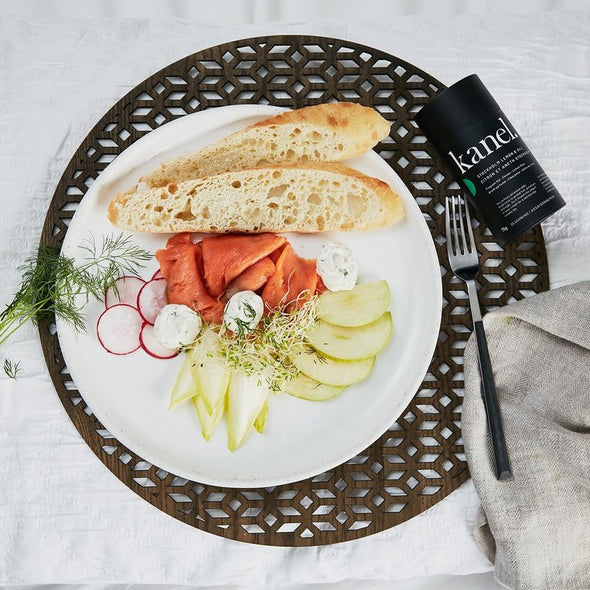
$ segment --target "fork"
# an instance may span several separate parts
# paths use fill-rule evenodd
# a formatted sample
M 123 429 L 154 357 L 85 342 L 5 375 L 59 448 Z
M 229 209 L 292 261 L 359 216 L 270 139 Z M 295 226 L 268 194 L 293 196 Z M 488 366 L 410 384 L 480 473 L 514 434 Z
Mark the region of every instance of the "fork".
M 497 480 L 513 479 L 511 471 L 500 410 L 494 380 L 476 287 L 475 278 L 479 271 L 479 262 L 473 234 L 468 206 L 459 196 L 446 197 L 446 209 L 445 214 L 447 251 L 450 265 L 454 275 L 465 282 L 467 289 L 478 349 L 478 355 L 483 398 L 492 445 Z

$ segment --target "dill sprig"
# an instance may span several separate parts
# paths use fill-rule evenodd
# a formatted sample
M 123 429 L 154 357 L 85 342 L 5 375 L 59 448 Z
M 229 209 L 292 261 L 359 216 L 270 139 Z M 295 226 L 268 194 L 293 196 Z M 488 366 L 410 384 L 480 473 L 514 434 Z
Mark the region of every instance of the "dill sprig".
M 230 369 L 237 369 L 249 376 L 256 375 L 265 380 L 272 391 L 280 391 L 286 382 L 298 376 L 299 372 L 288 356 L 303 343 L 309 330 L 316 321 L 316 296 L 311 299 L 303 303 L 299 309 L 289 312 L 284 309 L 275 309 L 263 317 L 258 326 L 253 329 L 240 331 L 236 334 L 223 325 L 209 328 L 202 333 L 195 345 L 200 351 L 199 356 L 205 362 L 209 359 L 222 358 Z
M 29 320 L 35 323 L 54 315 L 70 324 L 78 331 L 82 331 L 86 328 L 83 310 L 90 297 L 103 298 L 106 290 L 114 286 L 117 277 L 128 274 L 137 274 L 138 267 L 151 258 L 151 254 L 133 244 L 130 236 L 105 236 L 98 245 L 93 237 L 80 246 L 85 254 L 79 262 L 62 255 L 55 249 L 43 245 L 18 268 L 21 273 L 21 284 L 11 303 L 0 313 L 0 345 Z
M 22 370 L 20 361 L 14 362 L 8 358 L 4 359 L 3 367 L 5 374 L 10 378 L 16 380 L 18 375 Z
M 320 363 L 327 364 L 327 358 L 325 354 L 320 351 L 315 347 L 309 343 L 306 343 L 303 352 L 310 355 L 315 355 L 317 359 Z
M 113 285 L 118 277 L 126 275 L 137 275 L 140 267 L 144 266 L 144 262 L 148 261 L 152 258 L 151 254 L 133 243 L 131 236 L 120 234 L 116 236 L 103 236 L 101 244 L 97 244 L 93 235 L 79 246 L 86 254 L 84 263 L 77 270 L 85 275 L 88 289 L 87 296 L 91 295 L 100 299 L 104 296 L 105 289 Z

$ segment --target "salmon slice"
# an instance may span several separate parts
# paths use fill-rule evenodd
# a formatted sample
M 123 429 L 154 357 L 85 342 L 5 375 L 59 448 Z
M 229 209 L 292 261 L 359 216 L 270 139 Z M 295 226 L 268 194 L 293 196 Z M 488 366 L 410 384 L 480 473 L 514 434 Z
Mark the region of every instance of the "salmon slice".
M 164 278 L 168 279 L 177 260 L 180 255 L 181 249 L 177 248 L 164 248 L 156 251 L 155 256 L 158 261 L 160 268 L 160 270 Z
M 252 235 L 227 235 L 204 238 L 201 243 L 202 247 L 205 283 L 211 296 L 217 298 L 221 296 L 229 283 L 252 265 L 266 257 L 286 242 L 286 238 L 268 233 Z
M 265 285 L 269 277 L 272 276 L 275 270 L 275 265 L 269 256 L 260 260 L 249 267 L 229 283 L 222 298 L 226 300 L 238 292 L 247 290 L 256 291 Z
M 201 247 L 189 241 L 176 243 L 170 247 L 156 252 L 156 257 L 160 264 L 161 272 L 168 281 L 167 290 L 168 303 L 185 305 L 199 312 L 205 321 L 217 323 L 222 323 L 224 304 L 216 299 L 210 296 L 205 287 L 199 268 L 202 257 Z
M 280 307 L 286 307 L 287 311 L 291 311 L 299 307 L 315 293 L 318 279 L 315 260 L 304 259 L 296 254 L 290 244 L 286 244 L 276 263 L 276 268 L 274 273 L 268 280 L 262 292 L 262 296 L 266 308 L 274 309 Z
M 166 248 L 170 248 L 176 246 L 180 246 L 192 243 L 191 240 L 191 232 L 182 232 L 184 233 L 174 234 L 168 239 L 166 244 Z
M 195 244 L 196 251 L 197 269 L 202 280 L 204 276 L 204 266 L 203 261 L 202 246 L 201 242 L 199 242 Z
M 191 234 L 185 231 L 184 233 L 176 234 L 169 238 L 164 249 L 157 250 L 155 256 L 158 261 L 162 275 L 167 279 L 174 264 L 182 251 L 177 248 L 182 247 L 192 243 L 190 239 Z
M 279 247 L 270 254 L 269 257 L 275 265 L 283 251 L 283 247 Z

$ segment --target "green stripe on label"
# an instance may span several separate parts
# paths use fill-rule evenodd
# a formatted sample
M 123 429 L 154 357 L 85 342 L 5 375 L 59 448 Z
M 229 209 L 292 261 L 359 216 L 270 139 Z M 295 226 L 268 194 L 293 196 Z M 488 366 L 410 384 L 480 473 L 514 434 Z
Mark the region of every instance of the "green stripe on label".
M 464 178 L 463 182 L 471 194 L 474 196 L 476 195 L 476 188 L 473 182 L 468 179 Z

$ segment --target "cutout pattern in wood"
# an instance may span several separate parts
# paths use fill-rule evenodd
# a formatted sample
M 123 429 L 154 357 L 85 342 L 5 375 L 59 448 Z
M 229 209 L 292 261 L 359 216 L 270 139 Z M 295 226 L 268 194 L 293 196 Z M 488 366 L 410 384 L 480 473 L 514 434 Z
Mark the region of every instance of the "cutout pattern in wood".
M 410 518 L 437 503 L 468 478 L 460 427 L 463 380 L 463 351 L 472 327 L 464 285 L 453 277 L 447 266 L 444 231 L 444 198 L 459 189 L 414 122 L 414 114 L 444 86 L 412 65 L 375 49 L 340 40 L 312 37 L 281 36 L 232 42 L 191 55 L 159 71 L 122 98 L 94 127 L 70 161 L 57 187 L 45 222 L 42 243 L 60 246 L 77 205 L 98 175 L 118 154 L 148 132 L 172 120 L 203 109 L 229 104 L 258 103 L 296 108 L 328 101 L 354 101 L 377 108 L 392 124 L 390 134 L 375 149 L 401 177 L 415 196 L 432 233 L 441 265 L 444 305 L 438 343 L 427 375 L 404 415 L 368 449 L 339 467 L 308 480 L 268 489 L 233 489 L 210 486 L 180 478 L 146 462 L 114 438 L 95 418 L 71 380 L 60 351 L 54 324 L 40 325 L 41 339 L 47 363 L 59 397 L 79 432 L 103 463 L 138 495 L 172 516 L 198 528 L 225 537 L 253 543 L 294 546 L 326 544 L 354 539 L 384 530 Z M 475 234 L 481 255 L 480 298 L 484 309 L 491 310 L 548 288 L 548 275 L 542 230 L 537 228 L 503 250 L 481 224 Z

